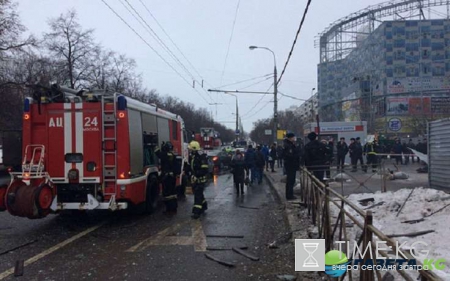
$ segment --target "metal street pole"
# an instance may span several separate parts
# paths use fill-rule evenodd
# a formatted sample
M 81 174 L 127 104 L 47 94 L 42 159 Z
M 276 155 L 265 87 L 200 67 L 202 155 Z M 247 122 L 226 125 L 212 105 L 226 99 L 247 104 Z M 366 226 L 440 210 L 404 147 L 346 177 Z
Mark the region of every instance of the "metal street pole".
M 278 103 L 277 96 L 278 92 L 277 81 L 277 77 L 276 58 L 275 53 L 270 49 L 266 47 L 250 46 L 249 47 L 250 50 L 259 49 L 264 49 L 271 52 L 273 56 L 274 62 L 274 106 L 273 127 L 273 133 L 272 131 L 273 137 L 273 142 L 276 143 L 277 141 L 278 119 Z

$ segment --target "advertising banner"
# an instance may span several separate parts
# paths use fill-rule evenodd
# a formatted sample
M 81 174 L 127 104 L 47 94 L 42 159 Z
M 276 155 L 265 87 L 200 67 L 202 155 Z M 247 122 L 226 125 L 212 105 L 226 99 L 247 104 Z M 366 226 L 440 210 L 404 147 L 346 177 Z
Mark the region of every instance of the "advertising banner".
M 432 97 L 431 100 L 431 110 L 433 115 L 450 115 L 450 97 Z
M 407 115 L 409 106 L 408 100 L 410 99 L 406 98 L 400 98 L 394 97 L 396 98 L 387 98 L 386 110 L 386 114 L 389 115 Z
M 408 78 L 387 78 L 387 94 L 395 94 L 412 92 L 416 92 L 432 90 L 446 90 L 450 89 L 450 77 L 412 77 Z
M 410 97 L 409 100 L 409 114 L 417 115 L 430 114 L 431 112 L 431 101 L 430 97 L 423 97 L 425 98 L 417 97 Z

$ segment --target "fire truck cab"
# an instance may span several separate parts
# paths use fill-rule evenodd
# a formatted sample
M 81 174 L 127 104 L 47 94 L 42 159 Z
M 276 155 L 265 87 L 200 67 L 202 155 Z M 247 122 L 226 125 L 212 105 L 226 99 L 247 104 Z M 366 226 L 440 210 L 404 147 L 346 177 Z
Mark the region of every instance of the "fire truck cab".
M 11 182 L 7 188 L 0 188 L 0 210 L 6 210 L 14 216 L 33 218 L 41 218 L 52 212 L 64 210 L 90 210 L 107 209 L 112 211 L 126 209 L 133 205 L 143 212 L 151 212 L 156 206 L 160 191 L 158 160 L 154 152 L 157 147 L 168 141 L 172 142 L 179 165 L 180 175 L 186 154 L 183 135 L 184 123 L 180 116 L 122 95 L 101 90 L 95 91 L 82 90 L 78 91 L 54 85 L 50 88 L 35 86 L 33 97 L 25 99 L 23 117 L 23 159 L 21 172 L 11 172 Z

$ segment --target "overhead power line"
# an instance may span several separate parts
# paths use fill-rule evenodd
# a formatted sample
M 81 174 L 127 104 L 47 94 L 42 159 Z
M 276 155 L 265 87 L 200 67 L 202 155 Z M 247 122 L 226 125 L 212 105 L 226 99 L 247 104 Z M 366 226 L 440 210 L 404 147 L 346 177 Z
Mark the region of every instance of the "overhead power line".
M 298 29 L 293 43 L 287 59 L 283 69 L 279 78 L 277 82 L 277 84 L 280 82 L 284 74 L 291 57 L 295 46 L 300 32 L 304 22 L 310 5 L 312 1 L 313 0 L 308 0 L 307 4 L 302 17 L 300 24 Z
M 164 42 L 150 26 L 147 22 L 133 6 L 128 0 L 124 0 L 128 5 L 134 12 L 134 13 L 127 8 L 121 1 L 121 3 L 128 11 L 141 25 L 153 38 L 175 61 L 191 78 L 192 80 L 196 81 L 195 77 L 178 58 Z M 139 19 L 135 16 L 138 15 Z
M 308 101 L 307 99 L 303 99 L 288 95 L 283 93 L 279 91 L 278 92 L 281 96 L 297 100 L 302 101 Z
M 101 0 L 119 19 L 143 41 L 145 45 L 146 45 L 161 59 L 182 79 L 191 87 L 191 83 L 184 77 L 163 57 L 139 34 L 130 24 L 126 21 L 108 4 L 107 4 L 105 0 Z M 206 103 L 209 103 L 205 97 L 196 89 L 194 87 L 194 89 Z
M 239 84 L 240 84 L 251 81 L 262 78 L 271 77 L 273 77 L 273 73 L 272 73 L 248 79 L 242 80 L 228 84 L 217 87 L 213 87 L 213 89 L 218 89 L 234 85 Z
M 171 42 L 180 53 L 183 57 L 194 70 L 200 78 L 206 82 L 206 81 L 199 72 L 185 55 L 177 45 L 172 39 L 162 26 L 154 16 L 142 0 L 139 0 L 139 1 L 143 6 L 145 9 L 157 24 L 161 29 L 166 36 L 168 37 Z
M 224 74 L 226 67 L 228 57 L 229 53 L 230 47 L 232 40 L 234 32 L 235 25 L 238 12 L 240 4 L 240 0 L 238 0 L 234 17 L 232 29 L 228 44 L 227 51 L 223 68 L 220 81 L 220 84 L 222 84 L 222 82 Z
M 248 111 L 243 115 L 240 117 L 244 117 L 251 113 L 252 112 L 264 98 L 267 95 L 261 95 L 261 97 L 255 105 Z M 274 84 L 273 82 L 268 89 L 266 90 L 267 94 L 273 86 Z M 254 116 L 255 115 L 251 115 L 250 117 Z
M 259 84 L 264 82 L 270 79 L 272 79 L 272 77 L 268 77 L 260 81 L 258 81 L 247 86 L 237 89 L 237 90 L 241 90 L 246 89 Z

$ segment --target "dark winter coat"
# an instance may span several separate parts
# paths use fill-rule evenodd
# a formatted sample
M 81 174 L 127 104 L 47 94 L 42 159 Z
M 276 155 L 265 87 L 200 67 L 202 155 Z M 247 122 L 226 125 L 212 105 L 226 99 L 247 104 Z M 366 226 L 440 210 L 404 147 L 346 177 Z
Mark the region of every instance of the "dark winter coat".
M 277 152 L 276 148 L 271 148 L 269 152 L 269 156 L 272 158 L 271 161 L 275 161 L 277 158 Z
M 255 166 L 258 168 L 264 168 L 266 163 L 265 159 L 266 159 L 264 155 L 261 151 L 257 151 L 255 155 Z
M 256 151 L 252 148 L 250 149 L 248 149 L 245 154 L 245 163 L 247 168 L 251 168 L 255 166 L 256 162 Z
M 235 155 L 234 155 L 231 161 L 231 165 L 232 171 L 234 177 L 234 181 L 237 182 L 244 180 L 245 176 L 245 165 L 246 165 L 243 154 L 237 154 Z
M 287 167 L 292 167 L 299 168 L 300 164 L 300 152 L 298 148 L 295 143 L 292 142 L 287 139 L 285 139 L 283 145 L 283 152 L 284 162 Z
M 323 169 L 323 167 L 321 168 L 319 167 L 325 165 L 329 160 L 331 156 L 330 155 L 330 151 L 326 145 L 321 142 L 317 140 L 314 140 L 305 145 L 305 154 L 304 158 L 306 167 L 307 166 L 313 169 Z
M 337 155 L 341 157 L 345 156 L 348 153 L 349 149 L 349 148 L 345 142 L 343 144 L 340 142 L 338 142 L 337 147 Z

